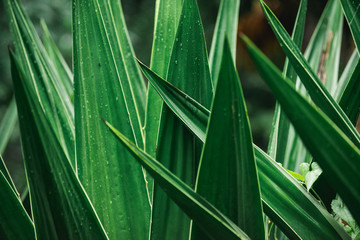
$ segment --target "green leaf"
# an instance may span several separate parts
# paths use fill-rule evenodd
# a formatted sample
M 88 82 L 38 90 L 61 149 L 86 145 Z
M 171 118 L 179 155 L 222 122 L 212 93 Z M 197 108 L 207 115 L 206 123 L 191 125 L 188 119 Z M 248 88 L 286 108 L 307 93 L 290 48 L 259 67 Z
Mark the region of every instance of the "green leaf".
M 155 21 L 154 34 L 151 58 L 151 69 L 163 78 L 166 78 L 171 54 L 180 17 L 182 7 L 184 0 L 156 0 Z M 156 146 L 159 128 L 162 105 L 161 99 L 158 95 L 153 87 L 149 86 L 148 89 L 146 110 L 145 133 L 145 151 L 152 156 L 155 156 Z
M 167 76 L 167 80 L 178 88 L 184 90 L 193 98 L 206 107 L 210 106 L 213 95 L 203 29 L 197 4 L 195 0 L 186 0 L 184 2 L 173 47 Z M 165 105 L 162 109 L 157 144 L 156 159 L 186 183 L 194 188 L 198 162 L 199 162 L 202 144 L 191 134 L 171 112 L 171 110 Z M 169 239 L 176 235 L 178 239 L 188 239 L 189 234 L 190 220 L 177 205 L 174 204 L 160 188 L 156 186 L 156 180 L 154 188 L 151 235 L 151 239 Z
M 264 211 L 288 236 L 294 239 L 301 237 L 306 238 L 313 237 L 313 239 L 348 239 L 348 235 L 341 228 L 330 215 L 287 171 L 254 144 L 254 149 L 260 184 L 263 203 Z M 190 99 L 187 95 L 174 90 L 169 94 L 165 89 L 176 89 L 169 83 L 155 76 L 150 82 L 158 82 L 159 89 L 161 89 L 160 94 L 165 94 L 162 97 L 176 116 L 180 119 L 186 119 L 191 123 L 186 126 L 194 133 L 197 131 L 197 136 L 202 142 L 205 137 L 205 133 L 200 130 L 206 128 L 207 122 L 201 120 L 208 111 L 203 111 L 204 107 L 196 107 L 201 105 L 192 99 L 187 104 L 183 105 L 186 99 Z
M 0 196 L 1 200 L 0 209 L 0 215 L 2 219 L 0 222 L 0 239 L 18 239 L 20 240 L 35 239 L 35 233 L 33 224 L 21 203 L 19 197 L 14 190 L 7 180 L 7 179 L 1 170 L 0 173 Z
M 177 177 L 158 161 L 154 159 L 149 155 L 139 148 L 135 146 L 132 142 L 117 130 L 109 123 L 104 120 L 105 123 L 113 133 L 135 158 L 154 178 L 154 179 L 179 207 L 195 221 L 210 238 L 217 239 L 249 239 L 249 237 L 238 227 L 230 220 L 193 190 L 187 184 Z
M 51 62 L 35 30 L 28 17 L 24 12 L 22 8 L 16 0 L 7 0 L 5 3 L 7 15 L 10 21 L 10 27 L 12 34 L 16 52 L 23 70 L 30 87 L 34 89 L 36 96 L 40 103 L 49 122 L 65 153 L 71 161 L 74 170 L 76 166 L 75 155 L 75 149 L 74 136 L 75 132 L 73 120 L 73 106 L 65 90 L 54 66 Z
M 264 13 L 268 20 L 275 34 L 290 62 L 295 69 L 297 73 L 315 104 L 335 123 L 356 146 L 360 147 L 360 137 L 355 128 L 340 107 L 335 101 L 311 68 L 299 49 L 294 43 L 286 31 L 266 4 L 261 0 L 260 2 L 264 11 Z
M 321 175 L 322 171 L 320 167 L 316 162 L 312 162 L 311 165 L 308 163 L 304 163 L 300 164 L 300 170 L 303 177 L 304 175 L 304 181 L 308 191 L 310 190 L 312 186 L 318 178 Z
M 354 50 L 343 71 L 338 83 L 338 88 L 335 95 L 335 99 L 338 100 L 343 92 L 347 84 L 350 79 L 353 72 L 358 64 L 359 60 L 359 55 L 357 51 L 355 50 Z
M 230 49 L 229 43 L 225 40 L 223 49 L 222 62 L 213 102 L 204 146 L 199 166 L 196 184 L 196 192 L 202 196 L 226 216 L 235 223 L 252 239 L 265 239 L 265 235 L 259 184 L 255 161 L 250 128 L 247 111 L 241 86 L 235 67 Z M 192 239 L 206 239 L 205 234 L 200 231 L 196 223 L 192 231 Z
M 41 25 L 43 34 L 42 37 L 43 43 L 46 51 L 49 57 L 50 61 L 54 66 L 54 68 L 58 71 L 54 73 L 59 75 L 58 78 L 62 81 L 62 85 L 67 93 L 67 97 L 71 97 L 73 94 L 73 75 L 69 67 L 60 52 L 52 38 L 50 32 L 47 27 L 44 20 L 41 20 Z
M 216 86 L 217 81 L 220 70 L 223 51 L 223 47 L 225 43 L 225 39 L 227 38 L 229 42 L 232 56 L 235 62 L 236 56 L 236 48 L 237 32 L 238 20 L 240 5 L 240 0 L 221 0 L 214 31 L 210 52 L 209 56 L 209 60 L 212 77 L 213 86 Z
M 11 177 L 7 168 L 3 159 L 1 155 L 0 156 L 0 171 L 4 176 L 6 180 L 11 187 L 14 192 L 18 193 L 15 185 Z
M 200 140 L 205 141 L 204 139 L 209 115 L 209 110 L 204 107 L 192 98 L 177 88 L 173 85 L 167 82 L 139 61 L 139 65 L 152 86 L 164 100 L 169 108 L 174 112 L 178 111 L 185 112 L 179 116 L 182 122 L 190 129 L 192 129 L 193 132 Z M 195 111 L 199 112 L 195 117 L 199 116 L 199 118 L 195 118 L 189 117 Z
M 331 204 L 331 207 L 334 213 L 336 218 L 340 218 L 340 224 L 344 225 L 344 228 L 349 227 L 350 229 L 350 233 L 353 239 L 356 235 L 360 234 L 360 229 L 358 225 L 356 223 L 354 219 L 348 209 L 344 204 L 340 197 L 338 196 L 333 200 Z
M 359 116 L 360 106 L 360 86 L 359 82 L 360 76 L 360 61 L 358 61 L 356 66 L 350 77 L 349 81 L 348 81 L 339 101 L 339 104 L 344 111 L 346 113 L 350 120 L 355 126 Z
M 34 89 L 27 78 L 28 76 L 21 68 L 17 59 L 11 53 L 12 67 L 12 74 L 14 85 L 15 94 L 18 110 L 24 161 L 30 194 L 32 215 L 36 231 L 36 237 L 39 239 L 107 239 L 105 232 L 88 198 L 71 165 L 70 160 L 64 151 L 50 123 L 46 116 Z
M 6 111 L 1 120 L 0 127 L 0 137 L 1 135 L 0 142 L 0 155 L 3 154 L 9 141 L 14 129 L 15 125 L 17 122 L 17 110 L 16 106 L 15 99 L 13 98 L 10 103 L 6 110 Z
M 268 85 L 281 105 L 295 129 L 303 141 L 308 150 L 317 161 L 323 170 L 323 174 L 332 186 L 340 195 L 349 208 L 355 215 L 355 219 L 360 219 L 360 202 L 360 182 L 357 181 L 360 170 L 360 151 L 340 129 L 322 112 L 314 107 L 311 103 L 298 93 L 288 79 L 282 77 L 279 71 L 253 44 L 249 39 L 243 36 L 243 39 L 247 46 L 248 51 L 261 76 Z
M 74 52 L 75 115 L 76 135 L 76 151 L 78 162 L 78 172 L 79 178 L 88 194 L 110 238 L 115 239 L 144 239 L 148 237 L 150 214 L 150 207 L 143 170 L 139 164 L 131 160 L 132 156 L 113 138 L 101 121 L 102 117 L 116 123 L 116 127 L 127 130 L 123 133 L 143 149 L 143 138 L 141 128 L 141 114 L 142 104 L 138 96 L 143 84 L 140 70 L 138 70 L 128 37 L 120 3 L 116 1 L 85 1 L 73 0 Z
M 356 44 L 358 53 L 360 54 L 360 2 L 352 0 L 340 0 L 346 19 L 350 27 L 355 43 Z
M 273 158 L 278 162 L 284 164 L 285 158 L 285 154 L 288 147 L 288 139 L 290 124 L 289 120 L 288 120 L 277 102 L 275 108 L 273 123 L 273 127 L 271 130 L 268 151 L 269 155 Z M 296 18 L 292 35 L 292 38 L 295 44 L 301 48 L 303 39 L 305 24 L 307 8 L 308 0 L 301 0 Z M 293 67 L 289 64 L 289 60 L 290 59 L 286 58 L 284 66 L 283 74 L 288 77 L 295 83 L 297 76 L 295 71 Z

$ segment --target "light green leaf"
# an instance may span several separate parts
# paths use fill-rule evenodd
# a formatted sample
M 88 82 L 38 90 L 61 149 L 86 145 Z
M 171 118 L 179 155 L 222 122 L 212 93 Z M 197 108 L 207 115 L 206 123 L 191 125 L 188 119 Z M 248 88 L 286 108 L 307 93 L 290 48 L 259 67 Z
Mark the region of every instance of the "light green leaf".
M 298 133 L 308 150 L 317 161 L 323 170 L 323 173 L 327 180 L 340 195 L 349 208 L 355 214 L 354 219 L 360 219 L 360 201 L 360 183 L 358 180 L 360 169 L 360 151 L 338 127 L 322 112 L 314 107 L 311 103 L 298 93 L 288 79 L 282 77 L 279 71 L 253 44 L 249 39 L 243 36 L 243 39 L 247 46 L 248 51 L 261 76 L 271 89 Z
M 247 111 L 241 86 L 232 57 L 229 44 L 226 39 L 223 49 L 222 62 L 213 102 L 204 146 L 199 166 L 196 184 L 196 192 L 202 196 L 236 224 L 252 239 L 265 239 L 265 234 L 259 185 L 251 134 Z M 206 239 L 205 234 L 199 230 L 196 223 L 192 230 L 192 239 Z
M 229 42 L 232 56 L 235 63 L 236 55 L 236 48 L 238 20 L 240 5 L 240 0 L 221 0 L 214 31 L 210 52 L 209 56 L 209 60 L 212 78 L 213 86 L 216 86 L 217 81 L 220 70 L 223 51 L 223 47 L 225 43 L 225 39 L 227 38 Z
M 273 127 L 271 130 L 269 143 L 268 150 L 268 154 L 278 162 L 284 164 L 285 158 L 285 154 L 288 147 L 288 137 L 289 133 L 290 123 L 283 112 L 282 112 L 278 102 L 277 101 L 275 108 L 273 123 Z M 303 39 L 305 24 L 308 0 L 301 0 L 300 3 L 296 19 L 294 25 L 292 36 L 294 43 L 301 48 Z M 295 83 L 297 76 L 295 71 L 293 67 L 289 64 L 289 60 L 290 59 L 286 58 L 284 66 L 283 74 L 288 77 Z
M 1 156 L 4 152 L 12 134 L 16 123 L 17 121 L 17 110 L 16 105 L 14 97 L 7 108 L 5 113 L 1 119 L 0 128 L 0 137 L 1 135 L 0 142 L 0 154 Z
M 1 218 L 0 225 L 0 239 L 9 239 L 30 240 L 35 239 L 35 233 L 33 224 L 21 203 L 19 197 L 14 190 L 7 180 L 5 176 L 1 170 L 0 173 L 0 197 L 1 201 L 0 208 L 0 214 Z
M 320 167 L 316 162 L 312 162 L 311 165 L 308 163 L 304 163 L 300 164 L 300 168 L 299 166 L 302 176 L 304 177 L 304 181 L 308 191 L 310 190 L 312 186 L 318 178 L 321 175 L 322 171 Z
M 177 177 L 158 161 L 154 159 L 149 155 L 139 148 L 135 146 L 132 142 L 117 130 L 110 124 L 104 120 L 105 123 L 113 133 L 135 158 L 154 178 L 154 179 L 174 202 L 187 214 L 200 226 L 203 231 L 207 233 L 210 238 L 217 239 L 250 239 L 246 234 L 229 219 L 199 195 L 190 187 L 187 184 Z
M 42 37 L 43 43 L 50 60 L 51 60 L 50 63 L 54 65 L 54 67 L 57 71 L 54 73 L 59 75 L 57 76 L 61 82 L 67 94 L 67 97 L 70 98 L 73 94 L 73 75 L 69 67 L 60 52 L 52 38 L 50 32 L 47 27 L 44 20 L 41 20 L 41 25 L 43 34 Z
M 355 50 L 354 50 L 344 69 L 338 82 L 338 88 L 335 95 L 335 99 L 338 100 L 343 92 L 347 84 L 350 79 L 353 72 L 355 68 L 358 64 L 359 60 L 359 55 L 357 51 Z
M 184 90 L 194 99 L 206 107 L 210 106 L 213 95 L 203 29 L 197 4 L 195 0 L 185 0 L 183 6 L 175 39 L 171 55 L 167 77 L 168 81 L 178 88 Z M 156 159 L 182 180 L 190 186 L 194 187 L 196 173 L 201 151 L 202 144 L 191 134 L 171 112 L 171 110 L 165 105 L 162 109 L 158 138 L 157 142 Z M 160 188 L 156 186 L 156 180 L 154 187 L 151 233 L 151 239 L 169 239 L 176 235 L 178 239 L 188 239 L 190 223 L 190 220 L 177 205 L 174 204 Z
M 360 2 L 359 2 L 355 0 L 340 0 L 344 13 L 344 14 L 349 25 L 359 54 L 360 54 Z
M 314 239 L 348 239 L 348 235 L 344 231 L 329 214 L 290 174 L 276 162 L 254 144 L 254 149 L 260 184 L 263 203 L 264 211 L 289 237 L 296 239 L 300 237 L 307 238 L 310 236 Z M 156 85 L 161 89 L 160 94 L 164 94 L 163 98 L 165 102 L 179 119 L 186 119 L 191 123 L 186 126 L 194 133 L 197 132 L 196 136 L 203 142 L 205 139 L 205 133 L 200 130 L 206 128 L 207 122 L 202 120 L 208 111 L 203 111 L 204 107 L 196 108 L 200 104 L 192 99 L 188 104 L 182 105 L 189 98 L 186 94 L 175 91 L 171 91 L 167 92 L 166 89 L 175 89 L 171 84 L 158 77 L 150 80 L 154 82 L 160 82 Z M 313 221 L 318 222 L 315 226 Z
M 36 231 L 36 239 L 107 239 L 105 232 L 88 198 L 71 165 L 70 160 L 63 150 L 59 141 L 50 123 L 46 116 L 34 89 L 31 85 L 27 75 L 21 68 L 18 61 L 11 54 L 12 64 L 12 74 L 14 85 L 15 94 L 18 110 L 24 161 L 26 173 L 29 189 L 32 214 Z
M 116 141 L 101 121 L 102 117 L 114 122 L 116 126 L 124 130 L 124 134 L 143 149 L 143 138 L 141 128 L 141 114 L 142 104 L 138 94 L 142 87 L 141 72 L 137 68 L 134 56 L 132 52 L 119 1 L 95 1 L 89 0 L 83 1 L 73 0 L 74 52 L 74 76 L 75 92 L 74 96 L 75 110 L 76 140 L 76 151 L 78 162 L 78 172 L 79 178 L 90 198 L 109 237 L 113 239 L 144 239 L 148 237 L 150 214 L 150 205 L 143 170 L 139 164 L 131 160 L 132 156 Z
M 7 0 L 5 3 L 7 15 L 11 23 L 10 26 L 17 55 L 20 61 L 21 66 L 30 87 L 34 89 L 36 96 L 40 103 L 49 122 L 65 153 L 71 161 L 74 170 L 76 166 L 75 155 L 74 131 L 73 107 L 64 87 L 55 68 L 50 62 L 50 60 L 35 30 L 28 17 L 24 12 L 17 0 Z
M 155 20 L 154 35 L 151 58 L 151 69 L 163 78 L 166 78 L 172 49 L 175 39 L 176 32 L 180 17 L 182 7 L 184 0 L 156 0 Z M 162 105 L 161 99 L 158 95 L 153 87 L 149 86 L 147 96 L 145 131 L 145 151 L 152 156 L 155 156 L 156 146 L 159 128 Z
M 295 69 L 302 82 L 305 86 L 309 94 L 314 102 L 345 134 L 356 146 L 360 147 L 360 137 L 355 128 L 340 107 L 335 101 L 311 68 L 299 49 L 294 43 L 286 31 L 272 12 L 266 4 L 261 0 L 260 2 L 264 11 L 264 13 L 268 20 L 272 28 L 290 62 Z

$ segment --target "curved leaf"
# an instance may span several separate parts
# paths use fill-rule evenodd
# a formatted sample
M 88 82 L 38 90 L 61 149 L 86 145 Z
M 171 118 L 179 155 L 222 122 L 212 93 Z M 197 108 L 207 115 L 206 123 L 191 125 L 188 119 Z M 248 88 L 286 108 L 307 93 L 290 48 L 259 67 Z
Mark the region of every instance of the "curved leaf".
M 360 54 L 360 2 L 352 0 L 340 0 L 341 4 L 342 4 L 343 10 L 353 36 L 355 43 L 356 44 L 358 53 Z

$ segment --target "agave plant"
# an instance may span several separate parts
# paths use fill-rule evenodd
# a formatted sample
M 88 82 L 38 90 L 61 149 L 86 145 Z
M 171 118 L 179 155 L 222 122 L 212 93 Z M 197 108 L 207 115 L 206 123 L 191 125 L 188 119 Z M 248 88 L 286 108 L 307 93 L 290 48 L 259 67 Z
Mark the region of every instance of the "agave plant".
M 287 57 L 282 74 L 272 63 L 245 35 L 241 37 L 258 71 L 277 99 L 272 131 L 267 153 L 253 143 L 243 92 L 235 66 L 237 30 L 237 22 L 240 0 L 221 0 L 210 52 L 208 57 L 202 24 L 196 0 L 157 0 L 151 62 L 150 68 L 136 59 L 128 34 L 120 1 L 73 0 L 73 72 L 67 65 L 53 41 L 46 26 L 42 22 L 43 36 L 41 40 L 18 0 L 4 0 L 15 47 L 10 52 L 15 98 L 0 128 L 2 138 L 0 145 L 2 152 L 15 121 L 17 109 L 28 191 L 19 195 L 1 158 L 0 191 L 2 202 L 0 206 L 0 234 L 3 239 L 265 239 L 279 238 L 300 239 L 344 239 L 359 238 L 360 206 L 360 137 L 355 127 L 360 109 L 359 59 L 360 37 L 360 2 L 347 0 L 329 0 L 304 54 L 301 51 L 307 5 L 307 0 L 301 0 L 292 36 L 289 35 L 264 1 L 260 0 L 260 5 Z M 340 77 L 339 72 L 340 49 L 344 14 L 349 25 L 357 48 Z M 26 211 L 23 204 L 30 200 L 30 209 Z M 144 75 L 150 84 L 145 86 Z

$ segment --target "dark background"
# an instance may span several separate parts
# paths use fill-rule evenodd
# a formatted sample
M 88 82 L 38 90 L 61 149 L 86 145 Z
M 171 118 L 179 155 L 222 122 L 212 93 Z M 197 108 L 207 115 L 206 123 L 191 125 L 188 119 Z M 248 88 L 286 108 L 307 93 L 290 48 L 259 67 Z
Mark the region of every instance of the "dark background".
M 238 43 L 237 62 L 239 75 L 242 82 L 255 143 L 266 150 L 271 126 L 275 101 L 271 93 L 257 74 L 246 53 Z M 44 19 L 48 26 L 54 39 L 69 65 L 71 66 L 72 54 L 71 15 L 71 0 L 22 0 L 25 9 L 38 30 L 40 19 Z M 149 66 L 152 41 L 155 0 L 122 0 L 124 13 L 130 35 L 137 57 Z M 264 17 L 257 1 L 243 0 L 241 4 L 239 23 L 239 31 L 249 36 L 281 70 L 285 57 Z M 12 44 L 4 7 L 1 0 L 0 5 L 0 118 L 1 120 L 13 95 L 7 47 Z M 16 128 L 3 156 L 11 174 L 20 192 L 25 185 L 18 126 Z M 288 31 L 291 32 L 296 16 L 298 5 L 298 0 L 272 0 L 267 2 Z M 210 46 L 218 8 L 219 0 L 198 0 L 208 48 Z M 326 4 L 326 0 L 309 1 L 306 29 L 303 47 L 307 44 L 323 9 Z M 351 38 L 349 38 L 349 30 L 345 27 L 345 37 L 343 41 L 342 62 L 346 62 L 350 53 Z

